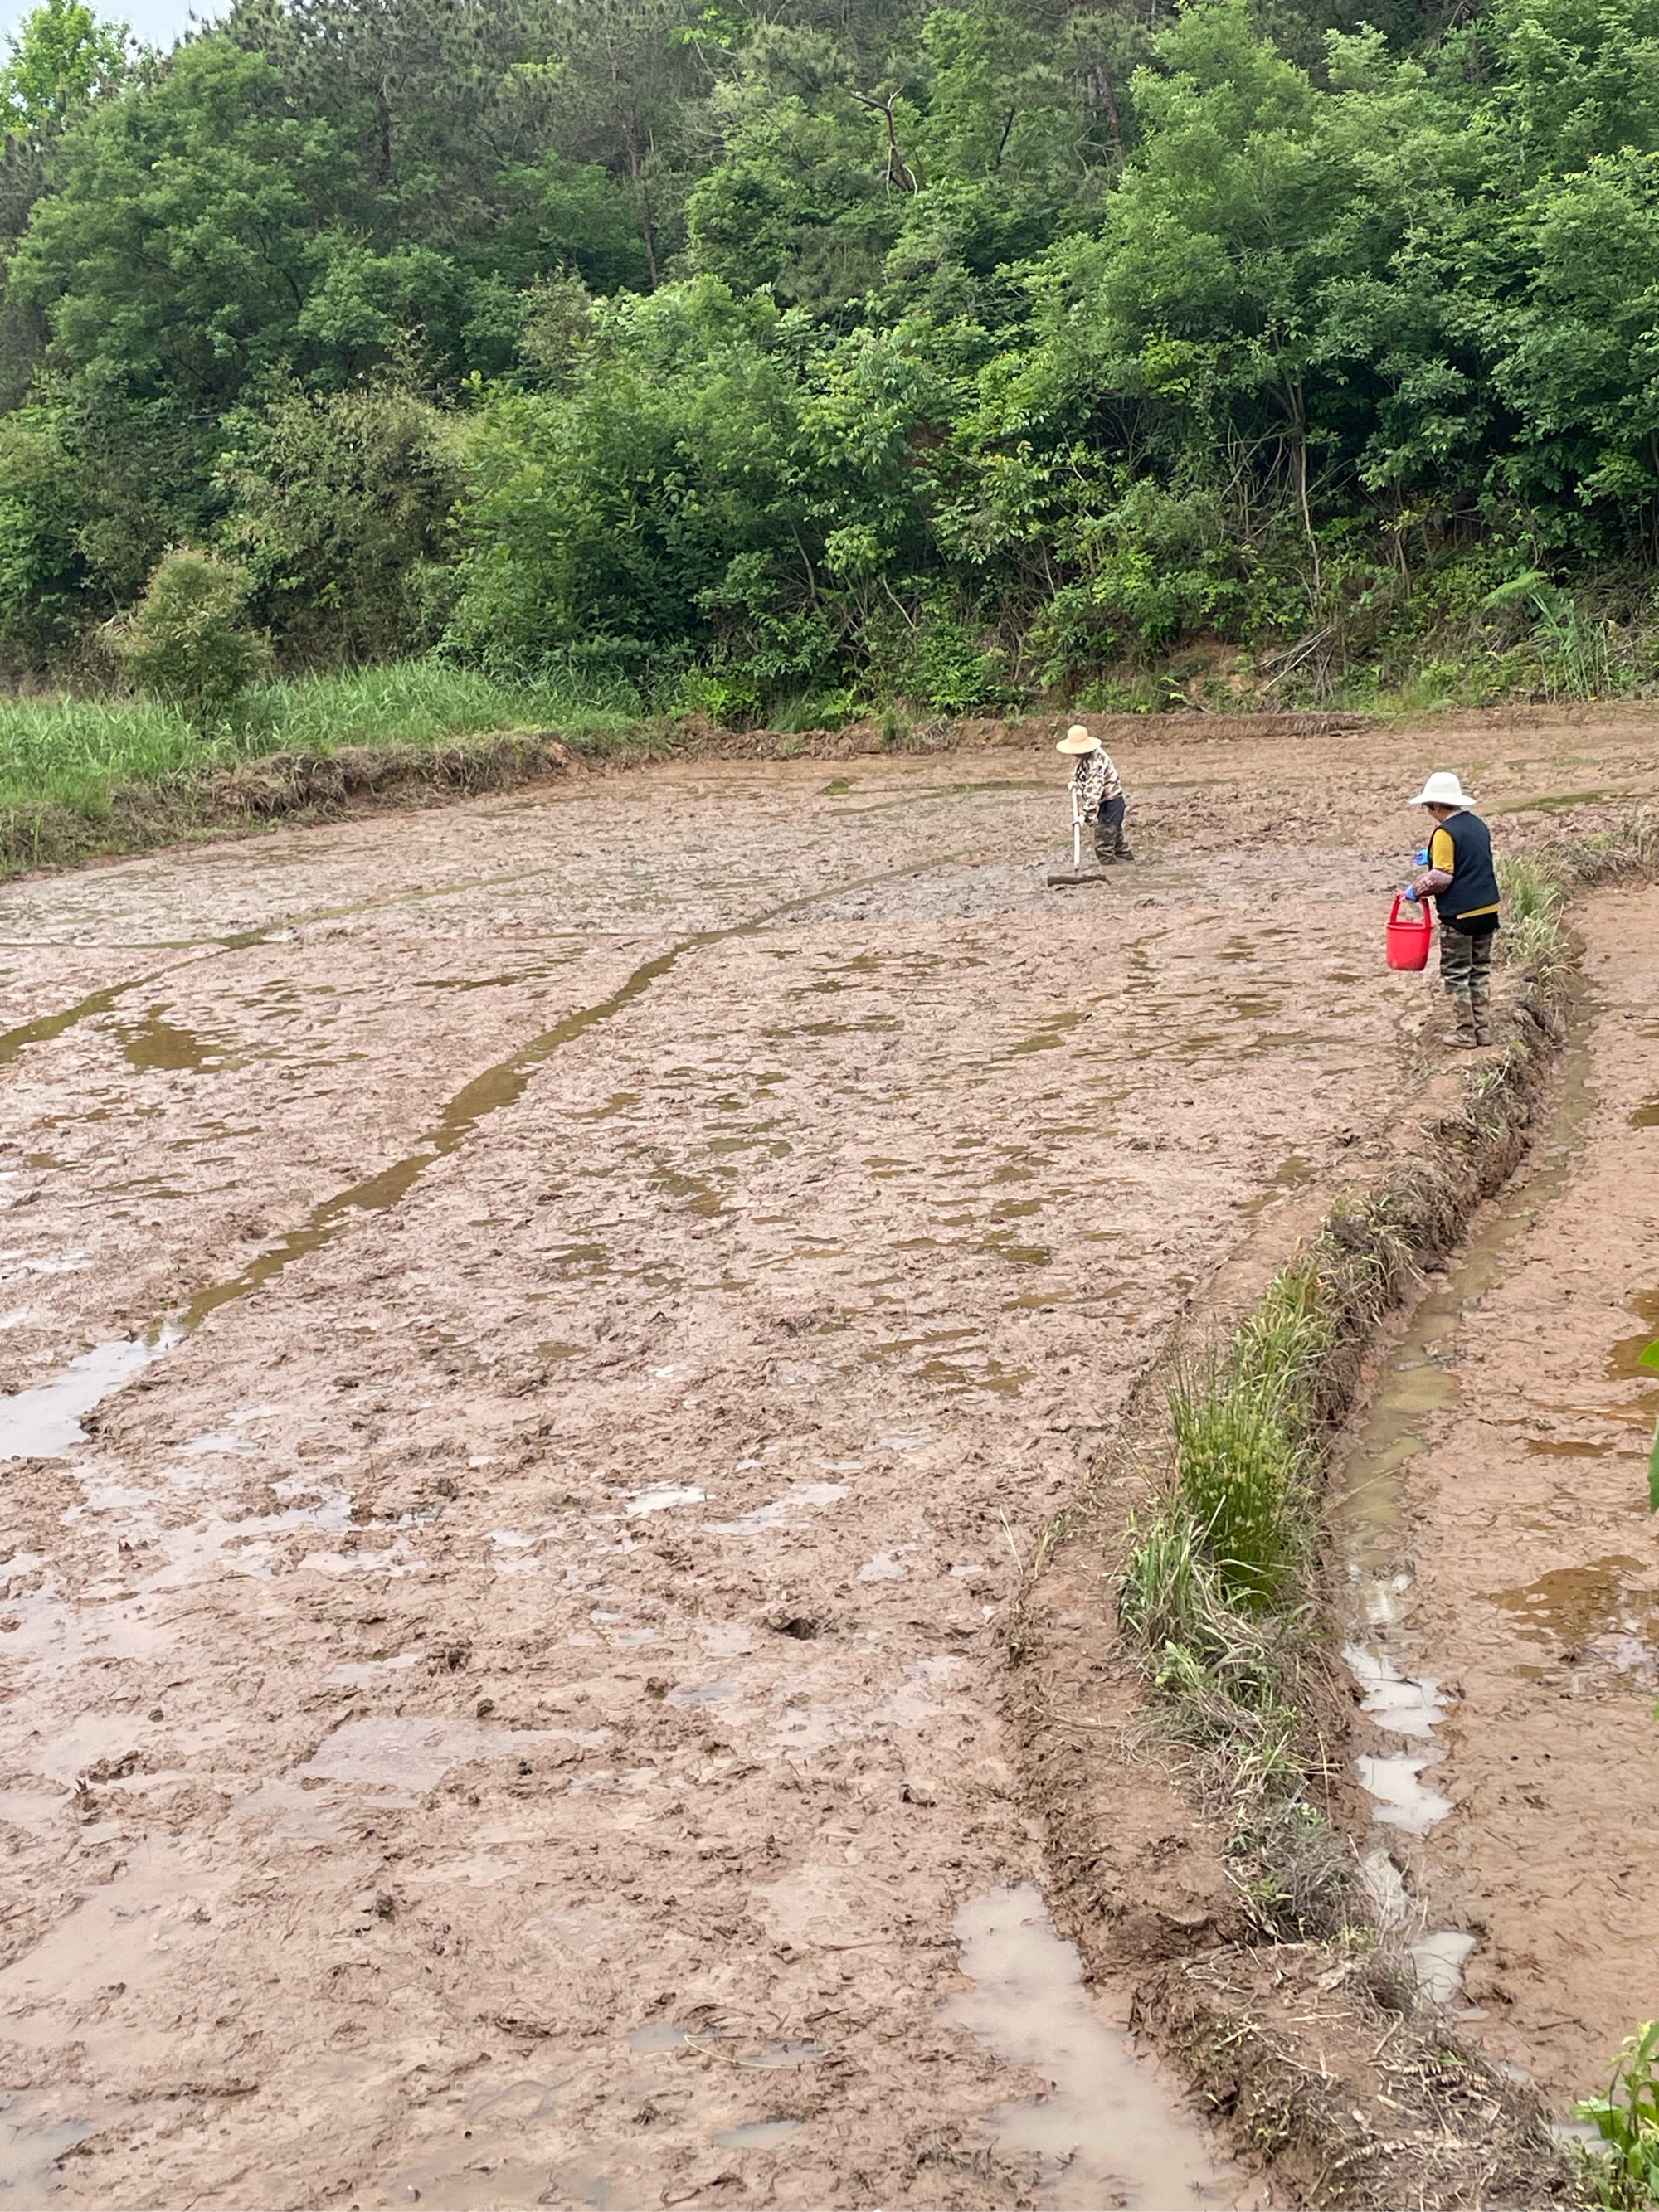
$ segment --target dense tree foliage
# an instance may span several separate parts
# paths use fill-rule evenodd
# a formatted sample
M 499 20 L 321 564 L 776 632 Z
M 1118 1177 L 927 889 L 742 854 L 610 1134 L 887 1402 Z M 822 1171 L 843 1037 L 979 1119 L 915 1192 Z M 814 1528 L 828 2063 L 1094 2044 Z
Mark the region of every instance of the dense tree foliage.
M 1659 0 L 1507 0 L 1442 15 L 1421 0 L 791 0 L 765 14 L 720 0 L 252 0 L 165 58 L 139 52 L 76 0 L 44 0 L 0 76 L 11 120 L 0 208 L 0 649 L 16 666 L 62 663 L 96 626 L 134 606 L 169 547 L 216 550 L 290 664 L 362 659 L 434 647 L 501 667 L 574 666 L 726 716 L 902 697 L 954 709 L 1057 686 L 1114 696 L 1156 657 L 1205 638 L 1249 646 L 1291 685 L 1394 653 L 1449 623 L 1498 648 L 1578 619 L 1563 587 L 1591 580 L 1604 612 L 1647 605 L 1659 536 Z

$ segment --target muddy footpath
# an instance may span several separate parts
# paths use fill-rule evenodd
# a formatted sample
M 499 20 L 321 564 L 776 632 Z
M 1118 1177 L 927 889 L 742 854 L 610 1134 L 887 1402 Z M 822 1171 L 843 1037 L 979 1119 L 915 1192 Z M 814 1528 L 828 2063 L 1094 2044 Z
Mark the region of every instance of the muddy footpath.
M 1140 1374 L 1246 1239 L 1293 1243 L 1338 1189 L 1397 1160 L 1433 1071 L 1431 984 L 1381 967 L 1382 901 L 1418 839 L 1402 801 L 1428 766 L 1455 765 L 1517 841 L 1659 791 L 1659 732 L 1647 717 L 1528 717 L 1285 738 L 1154 723 L 1121 745 L 1139 860 L 1096 891 L 1046 890 L 1068 846 L 1063 766 L 1048 751 L 674 765 L 135 859 L 0 890 L 0 2206 L 1240 2206 L 1273 2202 L 1127 2034 L 1128 1988 L 1088 1989 L 1042 1905 L 1044 1831 L 1005 1729 L 1001 1619 L 1047 1521 L 1074 1492 Z M 1427 1353 L 1433 1391 L 1354 1557 L 1413 1553 L 1384 1671 L 1439 1680 L 1423 1772 L 1455 1814 L 1396 1842 L 1453 1933 L 1478 1932 L 1446 2000 L 1559 2101 L 1590 2087 L 1651 1984 L 1651 1540 L 1644 1513 L 1648 1387 L 1627 1360 L 1652 1283 L 1652 900 L 1605 893 L 1589 903 L 1582 1079 L 1596 1103 L 1560 1145 L 1571 1174 Z

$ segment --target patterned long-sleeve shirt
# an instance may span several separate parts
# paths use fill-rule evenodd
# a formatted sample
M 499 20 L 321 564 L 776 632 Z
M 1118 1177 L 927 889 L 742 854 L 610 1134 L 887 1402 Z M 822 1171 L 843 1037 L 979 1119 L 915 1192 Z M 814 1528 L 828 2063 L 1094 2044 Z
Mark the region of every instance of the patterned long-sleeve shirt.
M 1094 822 L 1103 804 L 1121 795 L 1124 787 L 1112 759 L 1103 747 L 1079 757 L 1070 783 L 1075 810 L 1085 822 Z

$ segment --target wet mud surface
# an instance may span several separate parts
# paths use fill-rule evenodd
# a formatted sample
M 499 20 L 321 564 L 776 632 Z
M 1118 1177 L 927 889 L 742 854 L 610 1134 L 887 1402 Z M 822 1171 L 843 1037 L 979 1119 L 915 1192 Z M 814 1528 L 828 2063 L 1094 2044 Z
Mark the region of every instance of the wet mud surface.
M 1381 895 L 1414 838 L 1398 803 L 1433 755 L 1480 766 L 1449 722 L 1426 738 L 1366 732 L 1310 745 L 1153 734 L 1123 756 L 1143 863 L 1077 895 L 1042 888 L 1067 842 L 1062 776 L 1044 756 L 683 769 L 35 878 L 2 895 L 0 1433 L 8 1556 L 0 1562 L 0 1829 L 9 1904 L 0 1930 L 0 2188 L 19 2205 L 1238 2204 L 1249 2197 L 1044 1932 L 1040 1832 L 1020 1803 L 1000 1724 L 999 1618 L 1025 1556 L 1189 1297 L 1248 1234 L 1385 1157 L 1408 1115 L 1430 986 L 1381 969 Z M 1518 800 L 1653 780 L 1640 724 L 1516 726 L 1482 788 Z M 1122 2125 L 1090 2127 L 1084 2086 L 1110 2063 Z
M 1659 1542 L 1648 1507 L 1648 1455 L 1659 1404 L 1659 1379 L 1638 1362 L 1659 1330 L 1659 1155 L 1651 1114 L 1659 977 L 1659 892 L 1598 893 L 1583 910 L 1587 993 L 1554 1119 L 1542 1133 L 1533 1172 L 1481 1220 L 1470 1258 L 1436 1281 L 1366 1442 L 1363 1471 L 1374 1491 L 1368 1609 L 1392 1676 L 1366 1697 L 1382 1757 L 1361 1761 L 1392 1856 L 1421 1901 L 1419 1973 L 1467 2032 L 1516 2076 L 1534 2080 L 1557 2112 L 1603 2088 L 1617 2045 L 1653 2008 L 1659 1863 L 1650 1818 L 1655 1766 L 1653 1705 L 1659 1676 Z

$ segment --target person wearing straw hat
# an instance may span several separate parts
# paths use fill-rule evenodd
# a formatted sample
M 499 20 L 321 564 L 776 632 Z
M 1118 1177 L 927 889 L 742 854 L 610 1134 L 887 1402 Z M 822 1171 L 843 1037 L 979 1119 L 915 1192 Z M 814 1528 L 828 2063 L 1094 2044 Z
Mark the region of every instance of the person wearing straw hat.
M 1055 747 L 1060 754 L 1076 757 L 1070 785 L 1075 818 L 1092 826 L 1097 860 L 1103 866 L 1135 858 L 1127 842 L 1123 827 L 1127 804 L 1121 780 L 1113 761 L 1099 740 L 1081 724 L 1073 724 Z
M 1428 864 L 1408 889 L 1413 901 L 1432 896 L 1440 925 L 1440 975 L 1453 1012 L 1454 1027 L 1449 1042 L 1471 1049 L 1491 1043 L 1490 991 L 1493 937 L 1499 926 L 1500 897 L 1488 825 L 1471 811 L 1473 802 L 1455 771 L 1436 771 L 1429 775 L 1423 790 L 1410 804 L 1425 807 L 1435 821 L 1426 856 Z

